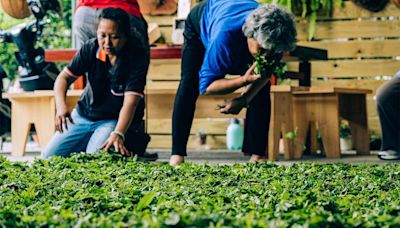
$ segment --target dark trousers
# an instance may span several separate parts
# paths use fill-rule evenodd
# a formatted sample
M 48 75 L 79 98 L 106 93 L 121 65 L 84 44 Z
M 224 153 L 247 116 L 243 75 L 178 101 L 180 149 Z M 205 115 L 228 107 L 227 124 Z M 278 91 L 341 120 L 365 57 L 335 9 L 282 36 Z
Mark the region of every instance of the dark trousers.
M 184 36 L 185 40 L 182 54 L 181 79 L 175 99 L 172 121 L 172 155 L 176 155 L 187 156 L 187 144 L 193 119 L 197 99 L 199 95 L 199 74 L 205 53 L 205 48 L 200 38 L 200 28 L 199 24 L 202 12 L 206 2 L 202 2 L 193 9 L 188 16 L 185 23 L 185 27 Z M 268 139 L 268 133 L 270 117 L 270 96 L 269 94 L 270 86 L 269 82 L 253 99 L 248 106 L 246 115 L 245 132 L 243 152 L 247 154 L 256 154 L 264 156 L 266 150 Z
M 378 89 L 377 94 L 377 108 L 382 131 L 382 143 L 381 150 L 394 150 L 400 153 L 400 77 L 395 77 L 387 82 Z

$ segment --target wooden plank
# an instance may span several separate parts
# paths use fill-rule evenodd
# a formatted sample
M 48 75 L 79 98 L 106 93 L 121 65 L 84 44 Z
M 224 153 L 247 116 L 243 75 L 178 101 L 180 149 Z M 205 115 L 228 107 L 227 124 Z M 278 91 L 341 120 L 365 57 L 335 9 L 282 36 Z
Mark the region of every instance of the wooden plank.
M 385 82 L 387 81 L 383 80 L 370 80 L 372 79 L 360 80 L 351 79 L 347 80 L 341 79 L 337 79 L 335 80 L 313 80 L 312 83 L 313 86 L 333 86 L 349 88 L 353 88 L 368 89 L 372 90 L 372 94 L 376 94 L 376 90 Z
M 206 119 L 194 119 L 191 130 L 191 134 L 195 134 L 201 131 L 210 134 L 225 135 L 227 127 L 229 124 L 229 118 L 208 118 Z M 172 119 L 149 119 L 147 123 L 148 134 L 172 134 Z
M 348 88 L 338 87 L 330 85 L 325 85 L 327 86 L 313 86 L 308 89 L 310 90 L 301 91 L 303 90 L 298 91 L 294 91 L 293 94 L 309 94 L 316 93 L 320 94 L 321 93 L 334 93 L 353 94 L 367 94 L 373 92 L 370 90 L 366 89 L 352 88 Z
M 379 120 L 380 119 L 376 116 L 377 117 L 368 117 L 368 122 L 369 130 L 370 132 L 375 134 L 379 136 L 381 136 L 381 126 Z
M 191 135 L 189 138 L 188 143 L 188 149 L 198 149 L 203 151 L 206 149 L 226 149 L 226 136 L 207 135 L 207 147 L 203 145 L 199 145 L 197 139 L 195 135 Z M 172 146 L 172 136 L 170 135 L 153 135 L 155 134 L 151 135 L 151 140 L 149 143 L 148 148 L 154 149 L 155 148 L 161 148 L 170 149 Z
M 379 12 L 375 13 L 371 12 L 356 5 L 350 1 L 345 1 L 342 6 L 334 6 L 333 11 L 331 16 L 327 16 L 321 15 L 317 17 L 320 18 L 338 19 L 361 18 L 382 17 L 395 16 L 400 16 L 400 10 L 391 2 L 387 5 L 385 9 Z M 145 20 L 149 23 L 156 23 L 160 26 L 172 26 L 174 18 L 176 14 L 173 15 L 155 16 L 144 15 Z
M 148 37 L 149 43 L 150 45 L 154 43 L 161 37 L 161 33 L 157 24 L 155 23 L 149 23 L 148 26 Z
M 329 21 L 317 22 L 314 39 L 330 39 L 341 38 L 376 37 L 400 37 L 400 25 L 399 20 L 392 20 L 372 21 L 368 20 L 362 21 L 352 20 L 354 21 Z M 300 41 L 306 41 L 308 37 L 308 27 L 307 22 L 303 21 L 298 24 L 297 29 L 298 35 L 297 39 Z
M 312 69 L 311 76 L 314 77 L 344 78 L 347 77 L 363 77 L 386 76 L 391 76 L 395 74 L 398 70 L 400 65 L 400 60 L 390 59 L 373 59 L 371 60 L 341 60 L 319 61 L 311 61 Z M 294 71 L 298 70 L 298 66 L 294 63 L 288 63 L 288 69 Z
M 375 94 L 368 96 L 367 97 L 367 104 L 368 118 L 377 117 L 378 117 L 376 104 L 376 100 L 374 98 Z
M 174 21 L 174 17 L 176 17 L 176 14 L 172 15 L 168 15 L 156 16 L 144 15 L 144 17 L 148 24 L 149 23 L 156 23 L 160 26 L 158 27 L 165 27 L 170 26 L 171 28 Z
M 342 7 L 335 6 L 333 9 L 333 12 L 331 16 L 327 17 L 322 16 L 318 18 L 332 18 L 336 19 L 355 18 L 364 18 L 379 17 L 396 16 L 400 16 L 400 9 L 397 7 L 391 2 L 385 7 L 385 9 L 379 12 L 375 13 L 371 12 L 356 5 L 353 2 L 349 1 L 345 1 Z
M 373 57 L 384 57 L 399 56 L 400 44 L 400 40 L 363 40 L 341 41 L 339 40 L 337 41 L 308 42 L 303 41 L 299 42 L 298 45 L 303 45 L 308 47 L 319 48 L 323 48 L 327 50 L 329 58 L 350 58 Z
M 174 90 L 176 91 L 179 85 L 179 81 L 156 81 L 148 80 L 146 86 L 146 90 L 149 91 L 163 90 L 166 89 L 170 90 Z
M 149 67 L 147 78 L 149 80 L 180 80 L 181 74 L 181 60 L 179 59 L 167 59 L 165 60 L 152 60 Z
M 178 45 L 177 46 L 157 45 L 158 46 L 153 46 L 152 45 L 150 54 L 151 59 L 169 59 L 173 58 L 180 59 L 181 55 L 182 47 Z M 46 49 L 45 52 L 45 60 L 49 62 L 67 62 L 71 61 L 77 51 L 77 50 L 72 48 L 70 49 Z
M 10 93 L 2 93 L 2 97 L 5 98 L 9 99 L 16 98 L 21 98 L 46 97 L 54 97 L 55 94 L 53 90 L 37 90 L 30 92 Z M 78 97 L 82 94 L 83 90 L 68 90 L 67 92 L 67 96 L 70 97 Z
M 225 99 L 228 99 L 239 94 L 229 94 L 231 95 L 219 96 L 206 96 L 200 95 L 197 101 L 196 106 L 195 118 L 227 118 L 234 117 L 239 118 L 245 116 L 245 111 L 243 110 L 237 115 L 227 115 L 219 113 L 217 109 L 217 105 L 223 104 Z M 172 118 L 172 113 L 175 94 L 169 93 L 163 93 L 161 92 L 157 94 L 147 94 L 146 98 L 147 106 L 147 115 L 146 113 L 148 119 L 159 118 Z
M 173 29 L 171 25 L 171 27 L 167 26 L 168 27 L 160 27 L 160 31 L 165 41 L 165 43 L 169 44 L 172 43 L 172 33 Z

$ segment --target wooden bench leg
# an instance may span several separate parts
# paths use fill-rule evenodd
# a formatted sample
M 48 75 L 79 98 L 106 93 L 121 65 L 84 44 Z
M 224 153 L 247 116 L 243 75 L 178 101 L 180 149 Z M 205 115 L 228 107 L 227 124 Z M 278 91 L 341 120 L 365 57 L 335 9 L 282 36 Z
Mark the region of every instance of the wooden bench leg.
M 271 119 L 269 128 L 268 149 L 268 159 L 274 161 L 279 160 L 279 145 L 281 133 L 282 132 L 284 143 L 284 156 L 286 160 L 293 159 L 294 144 L 293 139 L 289 139 L 285 138 L 285 134 L 291 131 L 294 131 L 293 125 L 292 102 L 292 96 L 290 92 L 271 92 Z
M 281 112 L 281 108 L 278 103 L 279 96 L 275 93 L 271 93 L 271 115 L 269 128 L 268 139 L 268 143 L 267 156 L 270 161 L 275 161 L 279 160 L 279 145 L 281 130 L 282 117 L 278 114 Z
M 297 128 L 297 136 L 295 140 L 294 146 L 293 157 L 294 159 L 298 159 L 302 157 L 304 150 L 304 146 L 308 128 L 310 119 L 310 115 L 307 113 L 309 108 L 309 103 L 307 98 L 306 97 L 298 96 L 294 96 L 293 99 L 293 124 L 294 128 Z
M 361 95 L 343 95 L 341 98 L 341 117 L 349 121 L 352 138 L 353 144 L 356 150 L 358 155 L 369 155 L 369 141 L 368 124 L 367 115 L 366 100 L 365 93 Z
M 283 93 L 282 92 L 280 101 L 281 103 L 281 107 L 283 107 L 281 115 L 283 119 L 283 122 L 281 127 L 282 131 L 283 138 L 284 144 L 284 156 L 285 160 L 290 160 L 294 158 L 295 144 L 295 140 L 297 139 L 289 139 L 284 136 L 289 132 L 294 132 L 296 127 L 294 126 L 293 105 L 293 101 L 291 92 L 286 92 L 288 93 Z M 281 102 L 284 101 L 286 102 Z
M 23 102 L 18 102 L 14 101 L 12 104 L 12 115 L 11 132 L 11 136 L 12 150 L 11 155 L 14 156 L 20 157 L 25 155 L 25 149 L 27 142 L 31 126 L 31 122 L 24 106 Z
M 318 140 L 317 122 L 313 121 L 310 124 L 310 153 L 315 155 L 316 154 L 317 154 L 318 147 L 318 143 L 317 138 Z
M 282 128 L 282 132 L 284 145 L 284 156 L 285 160 L 290 160 L 294 159 L 295 151 L 296 138 L 292 139 L 289 139 L 284 136 L 289 132 L 293 132 L 295 130 L 293 126 L 293 121 L 289 121 L 292 123 L 289 123 L 283 124 Z
M 358 155 L 369 155 L 370 148 L 369 147 L 369 137 L 367 124 L 366 120 L 364 123 L 364 119 L 362 115 L 358 116 L 354 116 L 353 121 L 349 121 L 351 130 L 353 144 L 355 149 L 356 149 Z
M 340 153 L 341 153 L 340 149 L 339 126 L 339 116 L 338 109 L 336 103 L 329 102 L 324 105 L 324 112 L 319 115 L 319 124 L 321 132 L 321 135 L 325 151 L 327 158 L 340 158 Z
M 280 128 L 280 124 L 277 120 L 273 120 L 271 119 L 268 138 L 268 159 L 271 161 L 275 161 L 279 160 L 279 147 L 280 135 L 281 131 Z

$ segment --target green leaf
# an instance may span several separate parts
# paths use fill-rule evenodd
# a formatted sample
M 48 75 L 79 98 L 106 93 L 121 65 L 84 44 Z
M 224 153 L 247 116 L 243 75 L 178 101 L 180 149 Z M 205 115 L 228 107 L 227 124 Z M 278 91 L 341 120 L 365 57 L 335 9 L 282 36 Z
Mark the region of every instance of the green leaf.
M 308 40 L 312 40 L 313 37 L 315 32 L 316 27 L 317 13 L 318 12 L 313 11 L 310 16 L 309 18 L 308 31 Z
M 153 200 L 155 197 L 157 193 L 155 192 L 150 192 L 148 193 L 142 197 L 143 198 L 139 201 L 138 205 L 138 209 L 141 210 L 145 208 L 150 205 L 150 204 Z

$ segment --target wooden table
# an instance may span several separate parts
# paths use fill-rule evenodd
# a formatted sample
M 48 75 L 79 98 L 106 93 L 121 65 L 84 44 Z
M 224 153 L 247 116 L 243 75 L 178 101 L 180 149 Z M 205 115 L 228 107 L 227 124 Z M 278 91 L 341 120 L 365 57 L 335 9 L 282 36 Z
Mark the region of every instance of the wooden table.
M 369 142 L 366 99 L 366 94 L 371 93 L 371 90 L 328 87 L 310 87 L 310 91 L 293 91 L 293 123 L 298 129 L 298 134 L 295 147 L 293 158 L 299 158 L 302 156 L 305 139 L 308 127 L 311 122 L 317 122 L 319 127 L 325 153 L 328 158 L 340 158 L 340 141 L 339 132 L 341 119 L 345 119 L 349 121 L 354 146 L 358 154 L 366 155 L 369 154 Z
M 50 90 L 40 90 L 32 92 L 12 93 L 3 93 L 3 98 L 6 98 L 10 100 L 12 105 L 11 130 L 12 156 L 25 156 L 25 149 L 31 126 L 31 124 L 34 124 L 39 140 L 40 147 L 42 148 L 49 142 L 55 131 L 55 116 L 56 112 L 54 92 Z M 67 105 L 70 110 L 75 106 L 78 99 L 82 92 L 82 90 L 72 90 L 67 92 Z

